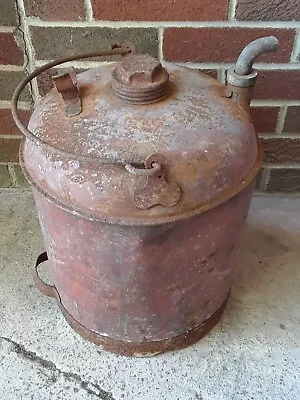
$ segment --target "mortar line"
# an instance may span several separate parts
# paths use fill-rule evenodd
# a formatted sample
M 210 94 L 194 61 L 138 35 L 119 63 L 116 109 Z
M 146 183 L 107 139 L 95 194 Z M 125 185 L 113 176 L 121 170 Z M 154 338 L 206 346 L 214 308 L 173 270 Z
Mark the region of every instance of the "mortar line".
M 10 26 L 0 26 L 0 33 L 13 33 L 16 29 L 16 27 Z
M 63 69 L 69 66 L 73 66 L 75 68 L 81 68 L 85 69 L 96 68 L 101 66 L 105 66 L 116 62 L 112 61 L 72 61 L 67 63 L 66 63 L 56 66 L 55 69 Z M 35 66 L 38 67 L 42 66 L 48 63 L 53 60 L 36 60 L 35 62 Z
M 159 28 L 158 29 L 158 57 L 161 62 L 164 60 L 163 47 L 164 33 L 164 29 L 165 28 L 161 27 Z
M 0 67 L 0 71 L 4 71 L 19 72 L 23 72 L 26 67 L 26 65 L 20 66 L 15 65 L 11 64 L 1 64 Z
M 204 68 L 208 69 L 213 68 L 230 68 L 234 64 L 234 60 L 232 63 L 212 62 L 211 63 L 207 62 L 202 62 L 204 63 L 198 62 L 199 63 L 191 62 L 176 62 L 176 61 L 172 63 L 174 63 L 181 66 L 185 66 L 191 68 L 199 69 L 200 68 Z M 300 70 L 300 63 L 298 64 L 284 63 L 254 63 L 254 68 L 261 70 Z
M 90 0 L 84 0 L 84 5 L 86 12 L 86 18 L 88 22 L 94 21 L 93 20 L 93 12 L 92 5 Z
M 17 162 L 10 162 L 0 161 L 0 164 L 1 166 L 6 165 L 4 166 L 14 165 L 18 166 L 20 164 Z
M 280 133 L 278 134 L 273 132 L 271 133 L 260 133 L 259 136 L 262 139 L 282 139 L 299 140 L 300 138 L 300 133 L 292 133 L 294 132 L 288 133 Z
M 31 42 L 30 37 L 30 32 L 26 22 L 26 14 L 23 0 L 16 0 L 17 9 L 18 17 L 19 15 L 20 28 L 23 33 L 24 41 L 24 51 L 26 55 L 27 59 L 27 64 L 25 68 L 24 68 L 27 73 L 31 73 L 33 70 L 33 54 Z M 37 87 L 35 82 L 31 82 L 30 84 L 32 101 L 34 102 L 35 94 L 36 89 L 37 91 Z
M 17 183 L 17 178 L 14 165 L 12 164 L 7 164 L 7 167 L 11 183 L 13 187 L 17 187 L 18 186 Z
M 293 50 L 292 51 L 290 61 L 293 62 L 298 62 L 297 58 L 300 56 L 300 32 L 296 31 L 294 42 Z
M 225 69 L 218 68 L 220 69 L 216 70 L 218 71 L 218 79 L 221 83 L 225 84 L 226 82 L 226 73 Z
M 272 104 L 268 104 L 258 105 L 252 103 L 260 100 L 252 100 L 251 105 L 250 103 L 251 108 L 259 108 L 263 107 L 268 108 L 276 107 L 276 108 L 281 106 L 282 105 L 275 104 L 275 105 L 271 103 Z M 272 100 L 271 101 L 272 103 Z
M 190 68 L 197 69 L 227 69 L 231 67 L 235 62 L 229 63 L 224 63 L 220 62 L 214 63 L 204 63 L 182 62 L 170 62 L 173 64 Z M 261 70 L 268 70 L 272 71 L 283 70 L 300 70 L 300 63 L 298 64 L 280 63 L 282 64 L 266 63 L 254 63 L 254 68 Z M 105 65 L 113 63 L 109 61 L 71 61 L 73 62 L 62 64 L 65 66 L 69 64 L 76 65 L 83 68 L 91 68 L 96 66 Z M 34 64 L 37 66 L 41 66 L 53 60 L 46 60 L 37 59 Z M 60 69 L 60 66 L 55 67 Z
M 238 21 L 234 20 L 218 21 L 111 21 L 105 20 L 79 21 L 44 21 L 37 18 L 27 17 L 26 21 L 30 26 L 51 27 L 79 27 L 83 28 L 96 27 L 127 28 L 147 28 L 170 27 L 187 28 L 185 27 L 196 28 L 218 27 L 221 28 L 227 27 L 248 28 L 262 28 L 269 29 L 267 28 L 276 29 L 300 29 L 300 21 Z
M 278 119 L 276 129 L 276 133 L 282 133 L 285 120 L 287 110 L 287 106 L 285 104 L 283 107 L 282 105 L 279 112 Z
M 237 0 L 229 0 L 228 9 L 228 20 L 234 21 L 235 19 L 235 14 L 237 2 Z
M 262 176 L 260 185 L 260 189 L 261 191 L 265 191 L 269 180 L 270 173 L 270 169 L 268 167 L 263 169 L 265 170 L 262 172 Z
M 30 110 L 31 108 L 31 104 L 29 102 L 25 102 L 21 101 L 18 104 L 18 108 L 24 110 Z M 11 101 L 0 100 L 0 109 L 10 109 L 11 107 Z
M 14 139 L 21 139 L 22 137 L 22 135 L 18 134 L 0 134 L 0 139 L 8 139 L 8 140 L 12 139 L 16 140 Z
M 286 163 L 282 164 L 278 163 L 265 163 L 264 162 L 263 167 L 273 169 L 299 169 L 300 171 L 300 164 L 296 164 Z
M 256 99 L 251 101 L 251 106 L 257 107 L 274 106 L 281 106 L 285 105 L 292 106 L 300 106 L 300 100 L 266 100 L 268 99 L 262 100 Z

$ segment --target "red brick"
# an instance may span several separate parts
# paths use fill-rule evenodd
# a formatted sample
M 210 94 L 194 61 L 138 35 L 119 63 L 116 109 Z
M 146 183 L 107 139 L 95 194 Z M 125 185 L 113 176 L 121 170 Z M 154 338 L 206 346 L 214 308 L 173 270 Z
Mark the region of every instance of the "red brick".
M 0 135 L 15 135 L 20 134 L 20 132 L 16 126 L 13 120 L 10 109 L 1 109 L 0 107 Z M 26 124 L 28 123 L 31 112 L 28 110 L 21 110 L 20 109 L 19 114 L 23 123 Z
M 258 78 L 254 88 L 253 98 L 258 99 L 285 100 L 298 100 L 300 91 L 299 92 L 300 84 L 300 70 L 268 70 L 262 71 L 258 71 Z
M 264 149 L 264 162 L 270 163 L 274 162 L 279 163 L 294 163 L 292 164 L 300 163 L 300 139 L 288 138 L 280 138 L 266 139 L 262 138 L 262 141 Z
M 92 0 L 93 6 L 94 18 L 101 20 L 115 20 L 160 21 L 205 21 L 222 20 L 227 19 L 227 0 L 220 0 L 216 1 L 206 0 L 150 0 Z
M 271 133 L 276 131 L 278 116 L 280 107 L 252 107 L 251 110 L 253 118 L 254 125 L 257 133 Z
M 300 192 L 300 169 L 293 168 L 289 169 L 271 169 L 269 179 L 266 188 L 267 192 Z
M 23 71 L 0 70 L 0 100 L 6 100 L 10 101 L 12 98 L 15 89 L 20 82 L 20 81 L 24 79 L 26 75 Z M 20 97 L 21 102 L 22 101 L 29 101 L 31 100 L 31 96 L 27 86 Z
M 0 162 L 17 162 L 18 160 L 19 149 L 20 143 L 20 139 L 1 139 L 0 137 Z
M 1 4 L 0 21 L 0 26 L 15 26 L 18 24 L 16 8 L 16 1 L 14 0 L 2 0 L 0 3 Z
M 284 125 L 284 129 L 283 127 L 284 132 L 295 133 L 300 133 L 300 105 L 299 107 L 295 106 L 290 106 L 292 107 L 288 107 L 286 115 Z
M 90 52 L 102 49 L 109 49 L 112 44 L 119 43 L 130 42 L 134 43 L 137 52 L 157 56 L 158 52 L 158 33 L 156 28 L 139 28 L 127 27 L 121 28 L 99 27 L 71 27 L 67 26 L 59 27 L 50 27 L 32 26 L 30 30 L 31 31 L 33 46 L 35 51 L 36 59 L 54 59 L 64 56 Z M 97 58 L 97 60 L 114 61 L 121 60 L 120 56 L 107 57 Z
M 58 21 L 62 20 L 66 21 L 81 20 L 86 20 L 86 14 L 84 4 L 84 0 L 77 0 L 65 1 L 61 2 L 56 0 L 34 0 L 36 1 L 29 0 L 25 0 L 25 8 L 27 16 L 32 16 L 37 17 L 43 20 L 51 20 Z
M 293 20 L 300 21 L 300 4 L 299 0 L 238 0 L 236 11 L 236 19 L 240 20 L 261 21 L 271 21 L 275 20 L 288 21 Z
M 234 62 L 243 48 L 253 40 L 263 36 L 276 35 L 280 42 L 280 49 L 274 54 L 269 54 L 258 57 L 258 62 L 289 62 L 294 40 L 295 30 L 265 29 L 233 28 L 170 28 L 165 31 L 163 48 L 166 61 L 170 61 L 183 62 L 187 61 L 194 62 Z
M 6 32 L 4 33 L 0 33 L 0 64 L 5 64 L 22 65 L 24 61 L 23 53 L 19 47 L 17 46 L 14 35 L 15 34 Z

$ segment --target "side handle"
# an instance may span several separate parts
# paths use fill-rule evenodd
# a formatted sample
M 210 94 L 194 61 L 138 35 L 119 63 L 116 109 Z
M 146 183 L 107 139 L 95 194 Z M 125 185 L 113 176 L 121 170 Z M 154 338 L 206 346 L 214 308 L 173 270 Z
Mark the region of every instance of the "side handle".
M 33 278 L 34 278 L 34 282 L 39 291 L 46 296 L 56 298 L 57 296 L 57 292 L 55 286 L 54 286 L 47 284 L 40 278 L 38 270 L 39 269 L 39 265 L 48 260 L 47 252 L 43 252 L 45 253 L 40 254 L 36 262 Z

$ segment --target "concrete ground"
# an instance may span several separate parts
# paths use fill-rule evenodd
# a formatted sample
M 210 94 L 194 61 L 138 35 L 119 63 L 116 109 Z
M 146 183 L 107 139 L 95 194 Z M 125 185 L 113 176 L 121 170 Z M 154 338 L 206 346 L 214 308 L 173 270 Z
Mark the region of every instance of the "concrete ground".
M 0 192 L 1 209 L 0 214 L 0 400 L 93 400 L 97 399 L 138 400 L 300 400 L 300 197 L 291 198 L 259 196 L 253 200 L 246 228 L 244 232 L 234 284 L 227 308 L 220 322 L 206 338 L 192 347 L 152 358 L 131 359 L 106 353 L 92 344 L 83 341 L 66 323 L 54 301 L 41 295 L 34 287 L 31 274 L 35 258 L 43 249 L 39 227 L 30 191 L 4 190 Z

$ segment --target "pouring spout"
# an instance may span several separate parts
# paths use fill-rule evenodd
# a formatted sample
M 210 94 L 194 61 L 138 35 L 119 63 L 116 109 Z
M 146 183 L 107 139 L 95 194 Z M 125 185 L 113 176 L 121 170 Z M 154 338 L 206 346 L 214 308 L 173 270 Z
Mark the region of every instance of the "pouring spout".
M 277 51 L 278 47 L 279 47 L 279 43 L 278 39 L 274 36 L 268 36 L 255 40 L 249 44 L 243 49 L 238 58 L 234 69 L 235 73 L 239 75 L 247 75 L 251 73 L 253 64 L 256 58 L 260 55 L 264 53 L 269 53 Z
M 269 36 L 254 40 L 245 47 L 240 54 L 235 65 L 227 71 L 227 83 L 233 87 L 242 88 L 249 88 L 254 86 L 257 76 L 257 71 L 253 68 L 253 64 L 258 56 L 264 53 L 274 52 L 278 49 L 279 45 L 278 39 L 274 36 Z

